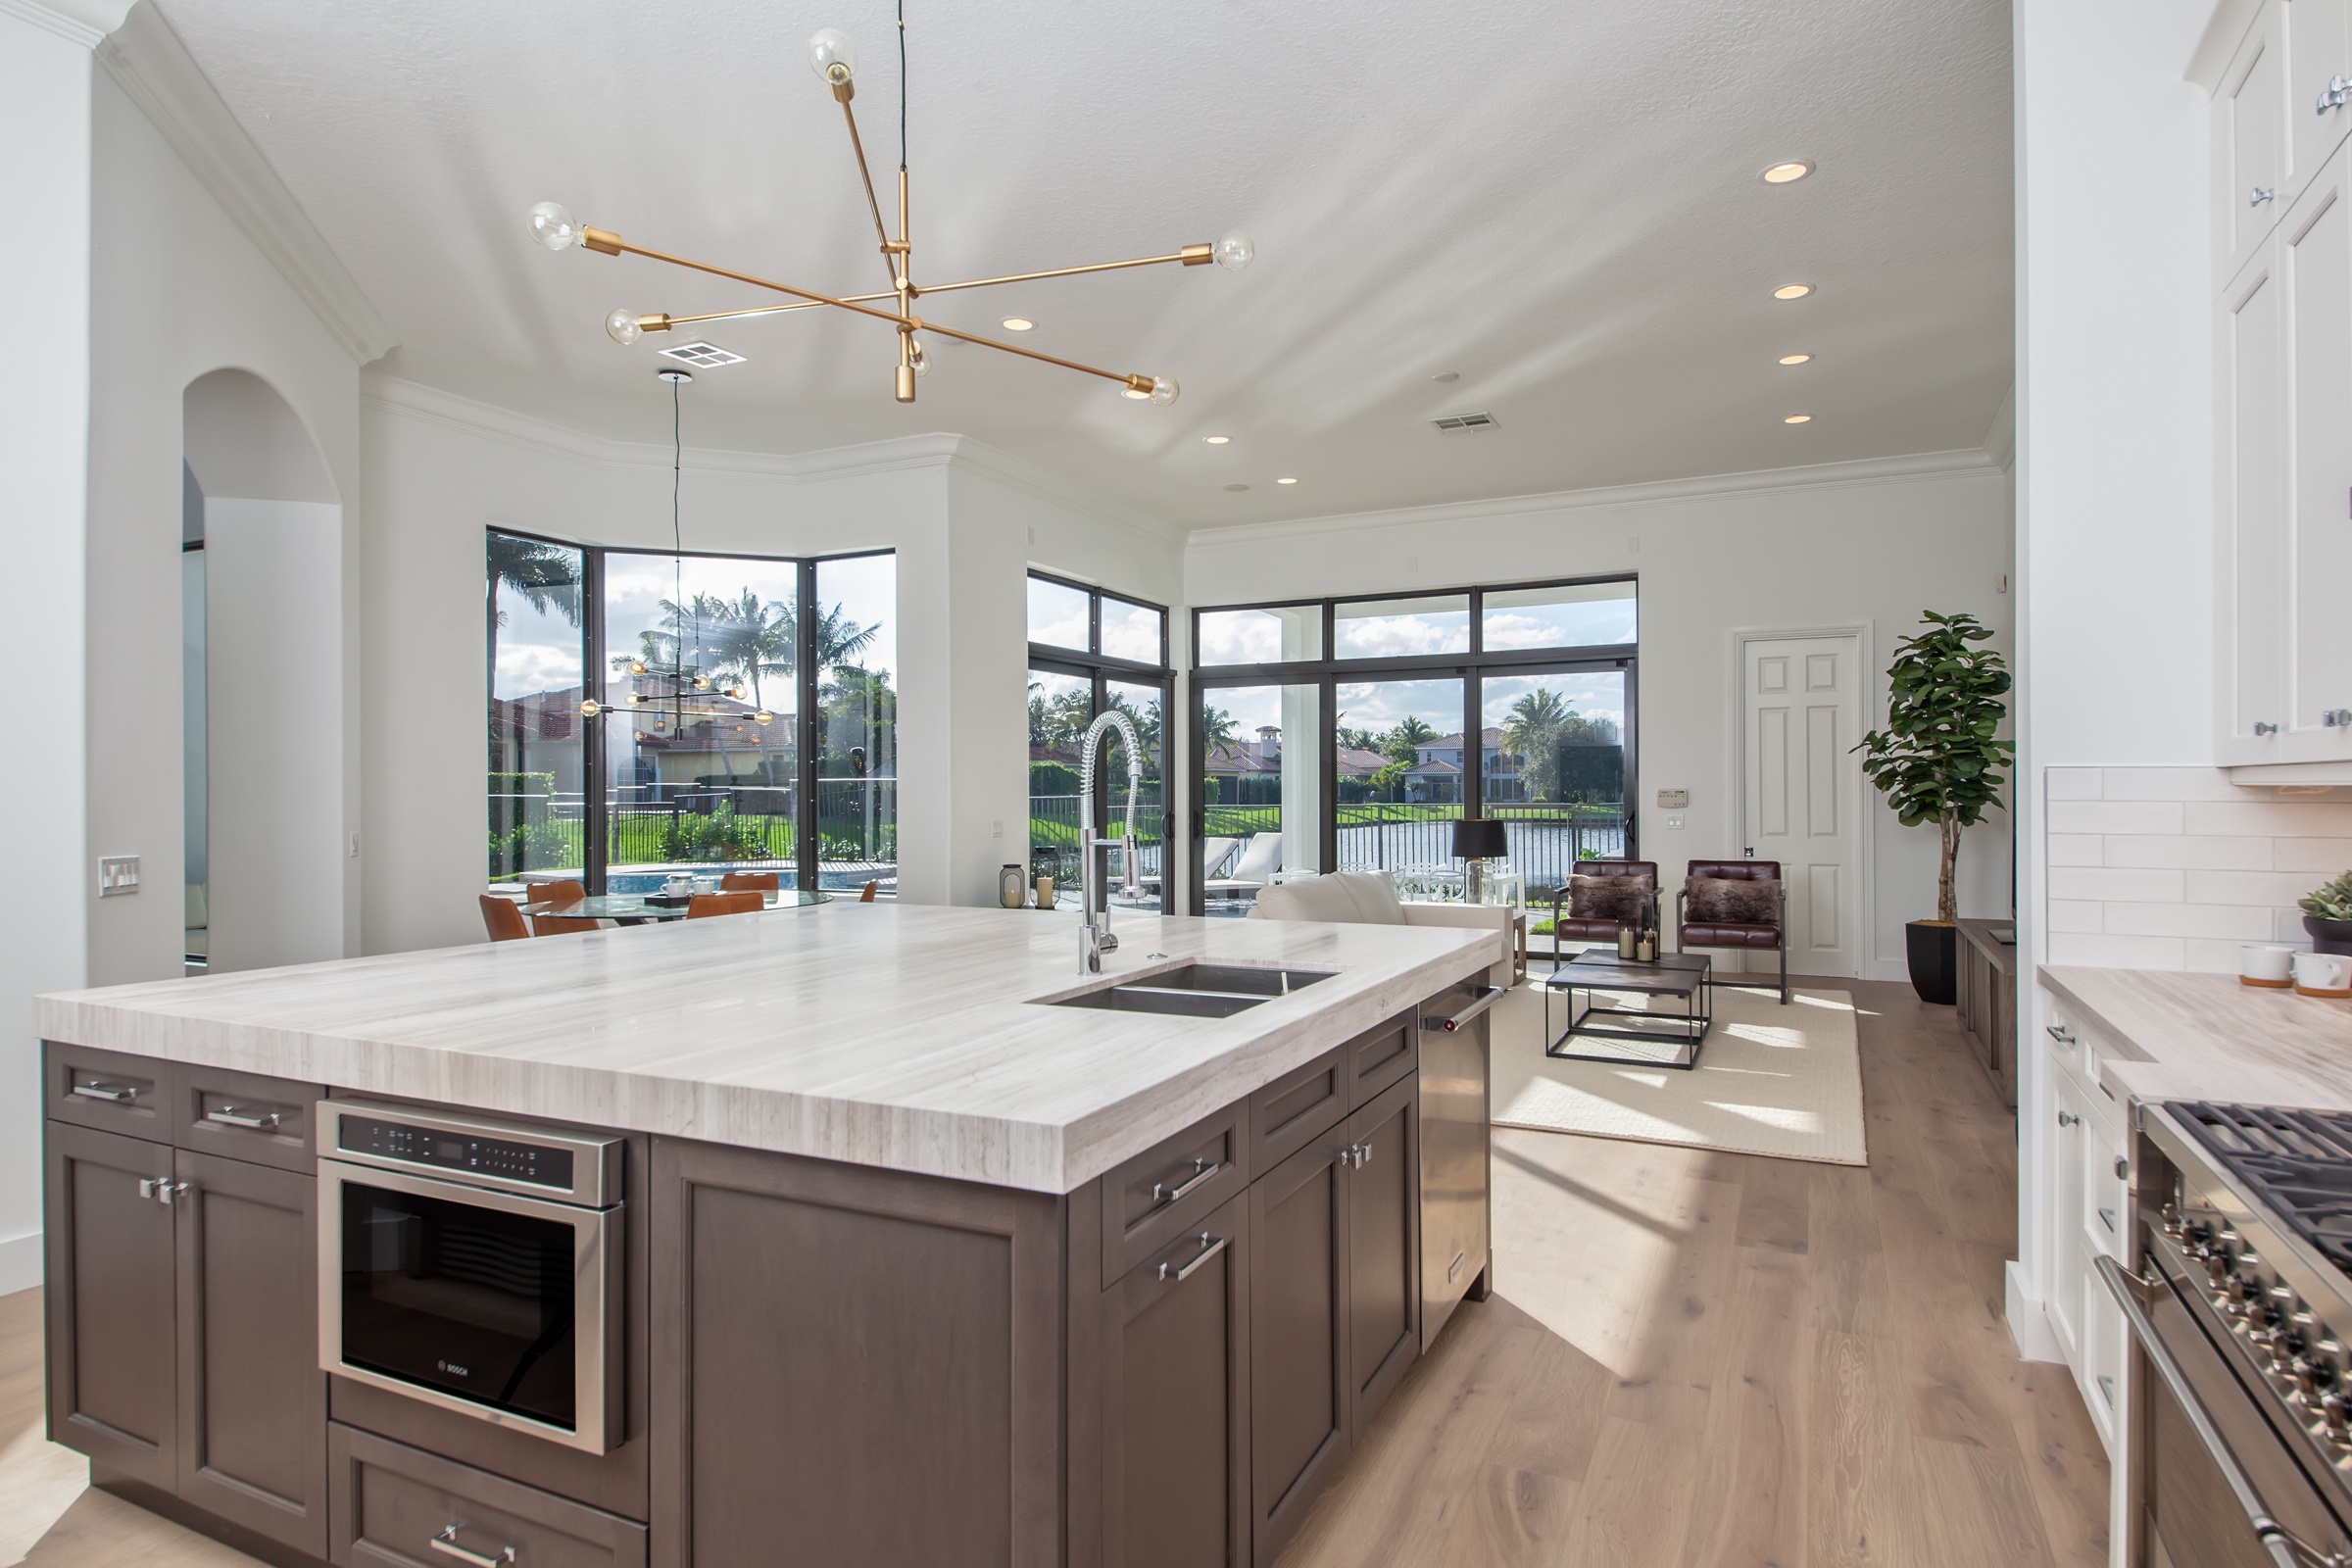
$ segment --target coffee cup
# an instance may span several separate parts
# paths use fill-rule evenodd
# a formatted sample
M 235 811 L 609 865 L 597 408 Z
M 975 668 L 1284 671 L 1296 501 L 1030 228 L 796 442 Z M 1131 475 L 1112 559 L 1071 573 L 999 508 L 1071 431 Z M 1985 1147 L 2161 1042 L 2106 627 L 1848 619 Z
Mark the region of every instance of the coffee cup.
M 2291 983 L 2291 962 L 2295 950 L 2279 945 L 2250 945 L 2241 948 L 2240 980 L 2244 985 L 2274 989 L 2286 989 Z
M 2292 960 L 2293 987 L 2298 994 L 2315 997 L 2335 998 L 2352 997 L 2352 956 L 2316 952 L 2295 954 Z

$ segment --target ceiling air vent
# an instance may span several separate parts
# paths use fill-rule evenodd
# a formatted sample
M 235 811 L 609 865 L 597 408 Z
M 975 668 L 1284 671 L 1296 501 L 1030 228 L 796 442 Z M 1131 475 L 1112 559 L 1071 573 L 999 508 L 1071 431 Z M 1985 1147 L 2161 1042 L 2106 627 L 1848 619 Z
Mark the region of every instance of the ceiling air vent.
M 1461 415 L 1437 417 L 1432 422 L 1441 431 L 1490 430 L 1499 428 L 1498 421 L 1489 413 L 1472 413 Z
M 699 340 L 658 351 L 664 357 L 703 368 L 721 367 L 745 362 L 745 357 L 705 341 Z

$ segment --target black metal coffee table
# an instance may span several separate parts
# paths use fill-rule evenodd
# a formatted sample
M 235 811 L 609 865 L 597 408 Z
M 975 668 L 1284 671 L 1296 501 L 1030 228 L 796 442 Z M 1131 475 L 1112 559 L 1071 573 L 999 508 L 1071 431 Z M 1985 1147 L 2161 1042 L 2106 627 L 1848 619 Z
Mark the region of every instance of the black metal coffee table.
M 1543 980 L 1546 1054 L 1552 1057 L 1680 1069 L 1692 1068 L 1712 1023 L 1710 961 L 1706 956 L 1665 955 L 1648 961 L 1620 958 L 1613 951 L 1597 949 L 1581 953 Z M 1682 999 L 1684 1011 L 1651 1011 L 1603 1004 L 1598 995 L 1604 991 Z M 1555 1039 L 1550 1030 L 1551 1001 L 1554 991 L 1563 994 L 1570 1022 Z M 1640 1054 L 1607 1048 L 1609 1040 L 1672 1047 L 1666 1054 Z

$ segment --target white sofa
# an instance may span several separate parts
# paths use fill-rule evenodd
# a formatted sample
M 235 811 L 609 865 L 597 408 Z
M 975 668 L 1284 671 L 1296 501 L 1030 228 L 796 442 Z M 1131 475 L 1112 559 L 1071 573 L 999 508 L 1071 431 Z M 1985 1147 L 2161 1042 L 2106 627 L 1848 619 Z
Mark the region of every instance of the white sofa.
M 1517 911 L 1510 906 L 1405 903 L 1398 898 L 1393 880 L 1384 872 L 1345 872 L 1293 880 L 1260 890 L 1249 917 L 1337 923 L 1372 923 L 1491 929 L 1494 935 L 1494 955 L 1488 983 L 1508 988 L 1513 982 L 1512 921 Z

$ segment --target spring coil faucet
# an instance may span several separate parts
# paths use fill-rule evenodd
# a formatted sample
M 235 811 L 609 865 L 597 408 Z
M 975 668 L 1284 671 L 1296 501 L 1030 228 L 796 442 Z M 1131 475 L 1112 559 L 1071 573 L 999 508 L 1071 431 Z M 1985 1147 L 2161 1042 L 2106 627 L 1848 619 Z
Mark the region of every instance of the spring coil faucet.
M 1119 841 L 1122 866 L 1122 895 L 1133 898 L 1140 893 L 1140 866 L 1135 826 L 1136 798 L 1141 764 L 1141 745 L 1135 728 L 1126 713 L 1112 707 L 1096 717 L 1083 737 L 1080 773 L 1082 886 L 1081 973 L 1100 973 L 1102 954 L 1117 949 L 1117 939 L 1109 930 L 1107 899 L 1099 896 L 1098 843 L 1093 780 L 1103 732 L 1115 728 L 1123 741 L 1127 767 L 1127 793 L 1123 838 Z

